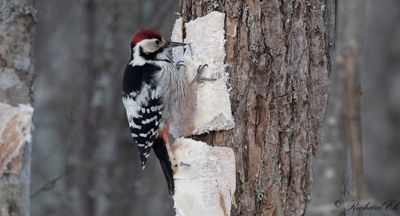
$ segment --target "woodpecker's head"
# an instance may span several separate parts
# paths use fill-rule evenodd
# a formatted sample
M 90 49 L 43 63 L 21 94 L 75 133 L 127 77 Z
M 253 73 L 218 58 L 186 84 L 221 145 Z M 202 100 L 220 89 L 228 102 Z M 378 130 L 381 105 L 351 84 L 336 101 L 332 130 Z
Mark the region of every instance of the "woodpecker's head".
M 139 51 L 142 56 L 146 58 L 151 57 L 149 58 L 154 57 L 158 54 L 168 51 L 168 49 L 178 46 L 182 46 L 186 45 L 185 43 L 173 42 L 168 41 L 163 38 L 159 32 L 151 29 L 140 29 L 133 37 L 131 43 L 131 47 L 132 55 L 135 51 Z

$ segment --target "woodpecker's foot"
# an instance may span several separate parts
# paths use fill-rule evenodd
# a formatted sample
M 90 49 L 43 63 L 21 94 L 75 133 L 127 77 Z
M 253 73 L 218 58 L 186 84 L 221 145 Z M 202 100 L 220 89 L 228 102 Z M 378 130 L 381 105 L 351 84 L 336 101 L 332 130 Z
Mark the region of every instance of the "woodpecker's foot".
M 193 83 L 195 82 L 202 83 L 206 81 L 214 81 L 217 79 L 213 78 L 210 78 L 202 77 L 202 75 L 204 71 L 205 68 L 208 67 L 208 64 L 203 64 L 205 65 L 200 65 L 197 70 L 197 73 L 193 81 L 191 82 Z
M 183 62 L 182 60 L 177 62 L 176 61 L 175 66 L 178 71 L 180 71 L 180 70 L 183 66 L 186 70 L 186 65 L 184 64 L 184 60 Z

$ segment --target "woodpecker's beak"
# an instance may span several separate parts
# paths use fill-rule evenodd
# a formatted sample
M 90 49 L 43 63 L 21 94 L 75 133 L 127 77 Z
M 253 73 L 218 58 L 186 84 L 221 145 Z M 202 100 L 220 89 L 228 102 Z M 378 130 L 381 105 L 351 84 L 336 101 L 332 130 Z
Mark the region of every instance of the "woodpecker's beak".
M 166 41 L 165 45 L 164 46 L 164 47 L 169 48 L 177 47 L 179 46 L 183 46 L 187 45 L 186 43 L 176 42 Z

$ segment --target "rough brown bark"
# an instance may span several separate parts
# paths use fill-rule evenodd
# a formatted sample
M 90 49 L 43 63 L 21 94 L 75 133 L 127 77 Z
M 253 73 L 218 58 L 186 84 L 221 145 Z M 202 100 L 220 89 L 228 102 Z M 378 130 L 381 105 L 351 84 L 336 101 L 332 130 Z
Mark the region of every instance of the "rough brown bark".
M 268 1 L 237 1 L 233 0 L 221 1 L 209 1 L 185 0 L 180 4 L 185 23 L 215 10 L 226 13 L 226 43 L 228 71 L 230 78 L 232 108 L 236 123 L 235 129 L 224 132 L 215 132 L 199 137 L 211 145 L 232 147 L 236 152 L 237 186 L 236 198 L 239 204 L 237 209 L 233 208 L 233 215 L 303 215 L 310 197 L 311 185 L 311 160 L 320 142 L 320 130 L 322 126 L 326 107 L 328 79 L 332 53 L 335 13 L 335 0 L 318 0 L 302 1 L 298 0 L 280 1 L 276 0 Z
M 0 122 L 5 120 L 7 110 L 15 109 L 16 105 L 23 104 L 27 105 L 32 103 L 32 85 L 34 77 L 32 54 L 32 45 L 34 29 L 34 17 L 35 11 L 32 6 L 33 0 L 4 0 L 0 2 L 0 99 L 1 104 L 10 107 L 0 111 Z M 5 128 L 1 128 L 2 133 L 0 139 L 0 152 L 5 153 L 4 147 L 16 142 L 22 142 L 20 148 L 16 151 L 17 155 L 3 155 L 0 157 L 11 157 L 9 158 L 0 158 L 0 216 L 17 215 L 29 215 L 29 198 L 30 176 L 31 154 L 31 143 L 22 136 L 21 129 L 25 131 L 26 134 L 30 134 L 31 116 L 30 114 L 23 124 L 22 118 L 23 112 L 17 111 L 16 115 L 7 124 Z M 5 162 L 5 171 L 1 167 L 3 162 Z M 25 129 L 24 126 L 30 126 Z

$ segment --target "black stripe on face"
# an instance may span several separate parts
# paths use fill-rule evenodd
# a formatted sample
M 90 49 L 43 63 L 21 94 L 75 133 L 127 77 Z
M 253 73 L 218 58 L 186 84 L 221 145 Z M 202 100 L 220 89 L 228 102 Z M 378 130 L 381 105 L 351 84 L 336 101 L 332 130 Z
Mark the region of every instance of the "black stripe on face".
M 142 47 L 139 47 L 139 55 L 145 59 L 151 60 L 155 60 L 157 55 L 158 54 L 164 51 L 164 47 L 163 49 L 162 47 L 157 50 L 157 51 L 150 53 L 146 53 L 144 52 Z

